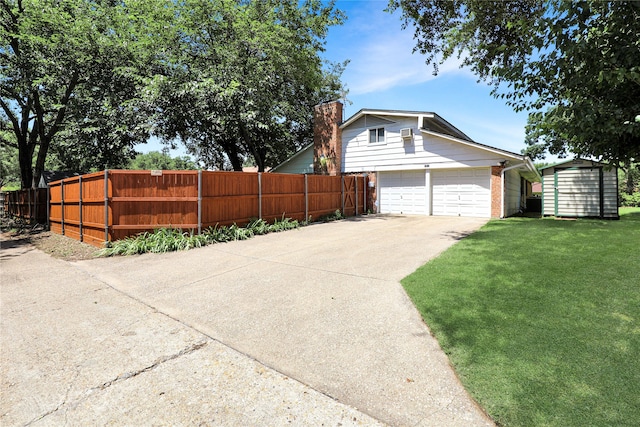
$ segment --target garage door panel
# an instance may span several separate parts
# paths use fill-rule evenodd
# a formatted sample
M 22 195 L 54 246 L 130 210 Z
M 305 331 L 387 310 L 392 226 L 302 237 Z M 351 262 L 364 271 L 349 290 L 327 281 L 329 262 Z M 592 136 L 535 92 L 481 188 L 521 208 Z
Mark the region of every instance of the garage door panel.
M 467 169 L 463 170 L 435 171 L 432 176 L 433 187 L 432 192 L 433 215 L 480 217 L 489 217 L 491 212 L 490 203 L 490 175 L 488 169 Z
M 418 171 L 408 171 L 380 172 L 379 177 L 380 207 L 380 213 L 417 214 L 426 214 L 427 191 L 426 187 L 425 170 Z

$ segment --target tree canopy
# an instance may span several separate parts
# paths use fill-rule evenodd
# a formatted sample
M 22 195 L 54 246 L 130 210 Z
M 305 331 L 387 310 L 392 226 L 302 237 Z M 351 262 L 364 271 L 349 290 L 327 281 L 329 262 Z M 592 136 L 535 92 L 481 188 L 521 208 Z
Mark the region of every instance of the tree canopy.
M 191 153 L 206 166 L 214 167 L 229 162 L 238 170 L 247 156 L 253 157 L 260 169 L 280 162 L 311 138 L 312 105 L 342 95 L 341 64 L 325 64 L 320 57 L 329 26 L 342 23 L 342 15 L 332 4 L 318 0 L 186 0 L 179 2 L 168 0 L 2 0 L 0 6 L 0 145 L 18 150 L 22 187 L 29 187 L 38 181 L 48 158 L 61 168 L 82 170 L 125 167 L 135 153 L 133 147 L 155 135 L 168 142 L 182 141 Z
M 143 170 L 193 170 L 198 168 L 196 163 L 191 160 L 188 156 L 171 157 L 164 149 L 163 152 L 154 151 L 144 154 L 139 154 L 129 162 L 126 169 Z
M 502 98 L 517 111 L 529 110 L 526 142 L 529 146 L 525 153 L 540 159 L 546 151 L 563 156 L 570 152 L 578 156 L 590 156 L 616 164 L 627 163 L 640 156 L 640 3 L 631 1 L 592 1 L 574 2 L 559 0 L 541 2 L 537 0 L 520 0 L 505 2 L 488 2 L 481 0 L 390 0 L 389 10 L 401 8 L 405 27 L 412 25 L 415 29 L 416 50 L 426 55 L 426 61 L 436 66 L 455 54 L 480 78 L 493 86 L 493 95 Z
M 0 109 L 1 144 L 18 148 L 22 187 L 29 187 L 39 180 L 49 153 L 52 149 L 62 156 L 77 151 L 75 158 L 101 167 L 122 164 L 122 158 L 133 155 L 132 145 L 146 141 L 149 134 L 144 115 L 140 114 L 138 103 L 134 106 L 131 101 L 139 97 L 144 75 L 150 71 L 149 59 L 157 54 L 147 47 L 149 35 L 158 27 L 158 2 L 143 0 L 116 2 L 101 0 L 5 0 L 0 5 Z
M 156 78 L 149 87 L 157 110 L 157 134 L 167 140 L 177 138 L 184 141 L 190 152 L 209 167 L 218 167 L 228 159 L 234 170 L 242 170 L 243 159 L 250 155 L 261 171 L 282 161 L 306 143 L 312 136 L 311 125 L 313 106 L 323 101 L 339 98 L 342 88 L 339 78 L 342 71 L 341 64 L 325 64 L 320 57 L 329 26 L 342 23 L 342 14 L 334 9 L 333 1 L 326 4 L 317 0 L 296 1 L 284 0 L 236 1 L 220 0 L 184 0 L 175 26 L 177 43 L 172 44 L 171 58 L 172 66 L 167 74 Z

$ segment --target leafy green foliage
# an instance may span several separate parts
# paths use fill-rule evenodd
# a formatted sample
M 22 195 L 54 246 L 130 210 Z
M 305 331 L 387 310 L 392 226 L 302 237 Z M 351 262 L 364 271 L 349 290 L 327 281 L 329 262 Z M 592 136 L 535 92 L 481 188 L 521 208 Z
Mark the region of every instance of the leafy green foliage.
M 335 212 L 322 216 L 318 219 L 318 221 L 325 222 L 330 222 L 340 220 L 345 218 L 341 211 L 338 208 Z
M 6 188 L 16 189 L 20 189 L 20 173 L 18 159 L 18 150 L 12 147 L 4 145 L 0 145 L 0 189 Z
M 50 150 L 64 168 L 83 169 L 122 166 L 134 153 L 131 146 L 148 139 L 149 125 L 145 122 L 144 103 L 139 100 L 144 77 L 152 74 L 163 50 L 151 48 L 149 39 L 163 27 L 165 9 L 159 1 L 133 0 L 125 2 L 111 2 L 96 0 L 7 0 L 0 3 L 0 55 L 2 59 L 0 67 L 0 144 L 18 148 L 22 187 L 27 188 L 38 182 Z
M 405 25 L 415 24 L 416 49 L 427 56 L 427 62 L 437 65 L 454 54 L 462 57 L 464 66 L 469 66 L 478 77 L 494 86 L 493 95 L 503 98 L 517 111 L 530 110 L 526 142 L 530 147 L 524 152 L 534 158 L 542 158 L 546 151 L 563 156 L 570 152 L 578 156 L 593 156 L 617 165 L 640 157 L 640 122 L 636 120 L 640 109 L 640 65 L 637 60 L 640 55 L 640 3 L 629 1 L 604 2 L 595 0 L 582 2 L 525 0 L 505 2 L 487 2 L 483 0 L 457 0 L 444 2 L 436 0 L 390 0 L 390 9 L 402 8 Z
M 640 359 L 634 356 L 640 351 L 639 317 L 640 309 L 640 253 L 637 248 L 640 237 L 640 209 L 620 209 L 620 221 L 587 220 L 565 221 L 546 219 L 514 218 L 490 222 L 477 232 L 461 241 L 402 281 L 403 285 L 449 357 L 466 388 L 500 426 L 633 426 L 640 417 Z
M 98 256 L 130 255 L 146 253 L 161 253 L 198 248 L 210 244 L 249 239 L 257 235 L 261 235 L 273 232 L 279 232 L 299 228 L 300 222 L 284 217 L 280 220 L 276 219 L 272 225 L 261 219 L 254 219 L 246 227 L 241 227 L 234 224 L 230 226 L 220 226 L 210 227 L 201 234 L 194 234 L 193 230 L 187 232 L 180 229 L 164 228 L 158 229 L 151 232 L 146 232 L 114 242 L 110 242 L 108 246 L 99 251 Z
M 177 5 L 169 69 L 166 75 L 158 76 L 149 83 L 150 102 L 157 107 L 156 133 L 167 140 L 181 139 L 191 153 L 207 167 L 226 168 L 228 163 L 235 170 L 241 170 L 244 157 L 252 156 L 260 171 L 279 163 L 311 140 L 313 106 L 324 101 L 338 98 L 343 93 L 339 78 L 343 66 L 339 64 L 324 64 L 320 57 L 328 27 L 342 22 L 342 15 L 333 9 L 333 2 L 273 0 L 238 2 L 222 0 L 187 0 Z
M 267 165 L 278 164 L 310 140 L 312 107 L 319 102 L 337 98 L 344 93 L 339 79 L 343 64 L 324 64 L 320 57 L 328 27 L 342 22 L 342 14 L 334 9 L 334 4 L 320 1 L 263 0 L 248 2 L 221 0 L 130 0 L 123 2 L 96 0 L 2 0 L 0 8 L 0 146 L 17 148 L 21 185 L 26 188 L 38 182 L 47 160 L 51 168 L 89 171 L 104 168 L 124 168 L 135 155 L 133 145 L 147 141 L 151 132 L 168 141 L 181 138 L 190 152 L 207 167 L 241 169 L 243 159 L 251 156 L 262 172 Z
M 640 191 L 638 191 L 631 194 L 627 194 L 625 193 L 621 194 L 621 198 L 620 202 L 621 206 L 626 207 L 640 207 Z
M 144 154 L 139 154 L 133 159 L 129 163 L 126 168 L 128 169 L 141 170 L 150 170 L 154 169 L 163 170 L 191 170 L 198 169 L 198 166 L 187 156 L 172 157 L 165 153 L 155 151 Z

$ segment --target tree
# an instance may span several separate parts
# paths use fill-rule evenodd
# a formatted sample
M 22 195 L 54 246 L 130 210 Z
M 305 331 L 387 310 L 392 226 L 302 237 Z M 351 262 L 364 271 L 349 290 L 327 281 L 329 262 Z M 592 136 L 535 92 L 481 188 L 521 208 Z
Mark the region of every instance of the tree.
M 139 154 L 129 162 L 127 169 L 142 170 L 190 170 L 197 169 L 197 165 L 187 156 L 181 156 L 173 158 L 166 152 L 153 151 L 145 154 Z
M 149 47 L 149 35 L 157 29 L 164 20 L 156 15 L 164 11 L 157 1 L 135 0 L 116 2 L 105 0 L 2 0 L 0 7 L 0 108 L 0 125 L 3 131 L 10 128 L 12 134 L 2 133 L 1 144 L 18 148 L 22 188 L 30 187 L 39 180 L 50 150 L 55 151 L 60 156 L 76 153 L 73 159 L 82 161 L 93 160 L 93 165 L 109 164 L 108 159 L 117 159 L 123 154 L 133 154 L 130 149 L 133 144 L 146 141 L 148 134 L 138 107 L 132 103 L 140 94 L 144 73 L 150 71 L 154 53 Z
M 611 2 L 593 1 L 573 2 L 558 0 L 550 1 L 524 0 L 505 2 L 488 2 L 480 0 L 390 0 L 390 10 L 402 8 L 404 26 L 415 25 L 416 50 L 427 55 L 427 62 L 436 65 L 455 54 L 463 58 L 463 66 L 469 66 L 479 78 L 493 85 L 493 95 L 503 98 L 517 111 L 530 110 L 526 142 L 530 147 L 526 152 L 534 157 L 542 157 L 547 149 L 553 154 L 565 155 L 569 151 L 578 156 L 591 156 L 617 164 L 640 158 L 640 122 L 636 121 L 640 108 L 640 2 Z
M 343 90 L 339 78 L 343 65 L 326 66 L 320 57 L 328 27 L 342 22 L 342 15 L 334 9 L 333 1 L 325 6 L 321 1 L 263 0 L 244 2 L 221 0 L 185 0 L 178 15 L 176 42 L 168 75 L 156 78 L 151 84 L 152 104 L 157 106 L 157 134 L 167 141 L 178 138 L 184 142 L 187 149 L 208 167 L 223 165 L 228 160 L 234 170 L 241 170 L 244 157 L 252 156 L 260 171 L 283 160 L 307 142 L 311 136 L 313 106 L 323 101 L 338 98 Z

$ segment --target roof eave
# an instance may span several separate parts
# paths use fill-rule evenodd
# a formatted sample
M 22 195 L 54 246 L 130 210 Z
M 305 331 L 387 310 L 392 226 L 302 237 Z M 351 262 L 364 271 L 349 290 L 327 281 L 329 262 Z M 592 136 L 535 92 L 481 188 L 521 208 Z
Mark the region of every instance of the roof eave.
M 436 113 L 430 112 L 409 111 L 395 110 L 381 110 L 365 109 L 361 109 L 345 121 L 339 126 L 341 130 L 342 129 L 348 126 L 360 118 L 365 115 L 379 115 L 384 116 L 407 117 L 413 117 L 417 118 L 422 116 L 423 117 L 439 117 Z

